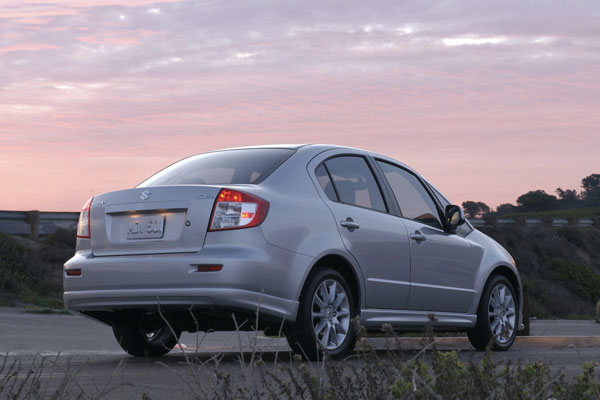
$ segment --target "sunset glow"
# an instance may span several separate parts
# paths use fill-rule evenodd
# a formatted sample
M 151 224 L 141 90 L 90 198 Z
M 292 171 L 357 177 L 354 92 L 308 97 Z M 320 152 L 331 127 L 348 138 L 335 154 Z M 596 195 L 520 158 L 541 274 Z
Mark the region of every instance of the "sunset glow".
M 277 143 L 331 143 L 368 149 L 396 158 L 421 172 L 456 204 L 468 200 L 484 201 L 491 206 L 514 201 L 524 192 L 541 188 L 552 194 L 557 187 L 579 189 L 581 178 L 600 171 L 600 3 L 596 1 L 423 2 L 271 1 L 220 2 L 212 1 L 25 0 L 0 4 L 0 210 L 77 211 L 91 195 L 134 186 L 158 170 L 186 156 L 220 148 Z

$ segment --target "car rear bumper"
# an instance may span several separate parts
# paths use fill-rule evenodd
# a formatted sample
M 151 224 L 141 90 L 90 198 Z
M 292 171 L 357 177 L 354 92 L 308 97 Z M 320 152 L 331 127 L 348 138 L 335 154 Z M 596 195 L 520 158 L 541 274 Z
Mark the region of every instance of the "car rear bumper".
M 217 288 L 183 289 L 179 288 L 165 289 L 90 290 L 86 291 L 70 291 L 64 293 L 64 301 L 67 308 L 73 311 L 121 310 L 131 308 L 142 308 L 150 310 L 155 310 L 162 306 L 169 307 L 219 308 L 237 310 L 242 310 L 248 312 L 257 312 L 276 318 L 282 318 L 288 321 L 294 321 L 298 307 L 298 301 L 271 296 L 252 291 L 223 287 Z
M 114 311 L 131 308 L 156 309 L 157 305 L 203 308 L 230 309 L 262 314 L 289 321 L 295 320 L 301 283 L 311 263 L 311 258 L 270 245 L 263 240 L 246 241 L 247 245 L 222 244 L 226 238 L 221 237 L 217 243 L 206 242 L 201 251 L 194 253 L 112 256 L 95 257 L 90 250 L 80 250 L 64 266 L 64 301 L 67 308 L 74 311 L 88 311 L 97 310 Z M 198 272 L 198 265 L 223 265 L 220 271 Z M 81 276 L 67 276 L 67 270 L 81 269 Z

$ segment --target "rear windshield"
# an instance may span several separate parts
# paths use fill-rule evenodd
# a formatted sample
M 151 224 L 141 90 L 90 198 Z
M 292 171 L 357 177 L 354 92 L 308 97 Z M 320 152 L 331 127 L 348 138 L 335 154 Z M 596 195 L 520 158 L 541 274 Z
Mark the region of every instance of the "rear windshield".
M 202 154 L 184 159 L 171 165 L 142 182 L 138 187 L 189 184 L 257 184 L 261 182 L 296 151 L 291 149 L 269 148 L 251 149 L 228 150 Z

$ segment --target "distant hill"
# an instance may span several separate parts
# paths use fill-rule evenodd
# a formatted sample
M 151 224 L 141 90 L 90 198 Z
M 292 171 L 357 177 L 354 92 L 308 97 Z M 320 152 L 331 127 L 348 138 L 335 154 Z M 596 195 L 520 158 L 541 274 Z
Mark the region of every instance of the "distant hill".
M 480 230 L 492 237 L 508 250 L 514 258 L 523 281 L 525 289 L 528 293 L 531 315 L 540 318 L 564 318 L 585 316 L 590 318 L 594 315 L 596 302 L 600 300 L 600 230 L 596 227 L 551 227 L 543 226 L 532 228 L 513 226 L 498 227 L 494 228 L 481 228 Z
M 515 226 L 480 228 L 507 249 L 515 259 L 529 297 L 531 315 L 541 318 L 561 318 L 578 317 L 593 318 L 595 304 L 600 298 L 600 229 L 593 227 L 565 227 L 555 228 L 544 226 L 530 228 Z M 28 304 L 43 307 L 62 308 L 62 265 L 73 255 L 75 244 L 75 231 L 60 230 L 39 242 L 0 233 L 0 305 Z

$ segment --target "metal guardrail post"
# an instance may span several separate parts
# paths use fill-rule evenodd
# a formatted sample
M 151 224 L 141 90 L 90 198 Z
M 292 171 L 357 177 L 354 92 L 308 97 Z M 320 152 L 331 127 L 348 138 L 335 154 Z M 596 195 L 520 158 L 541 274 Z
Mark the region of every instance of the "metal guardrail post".
M 523 289 L 523 320 L 524 326 L 525 326 L 523 330 L 518 332 L 519 337 L 520 336 L 530 336 L 530 319 L 531 319 L 529 306 L 528 295 L 527 291 Z
M 487 225 L 493 228 L 496 228 L 498 219 L 496 216 L 489 216 L 485 217 L 485 225 Z
M 30 238 L 33 240 L 38 240 L 39 238 L 39 229 L 40 215 L 40 211 L 38 210 L 33 210 L 26 213 L 26 221 L 30 226 Z
M 542 224 L 546 227 L 552 227 L 554 222 L 554 219 L 551 217 L 542 217 L 541 220 L 542 220 Z

